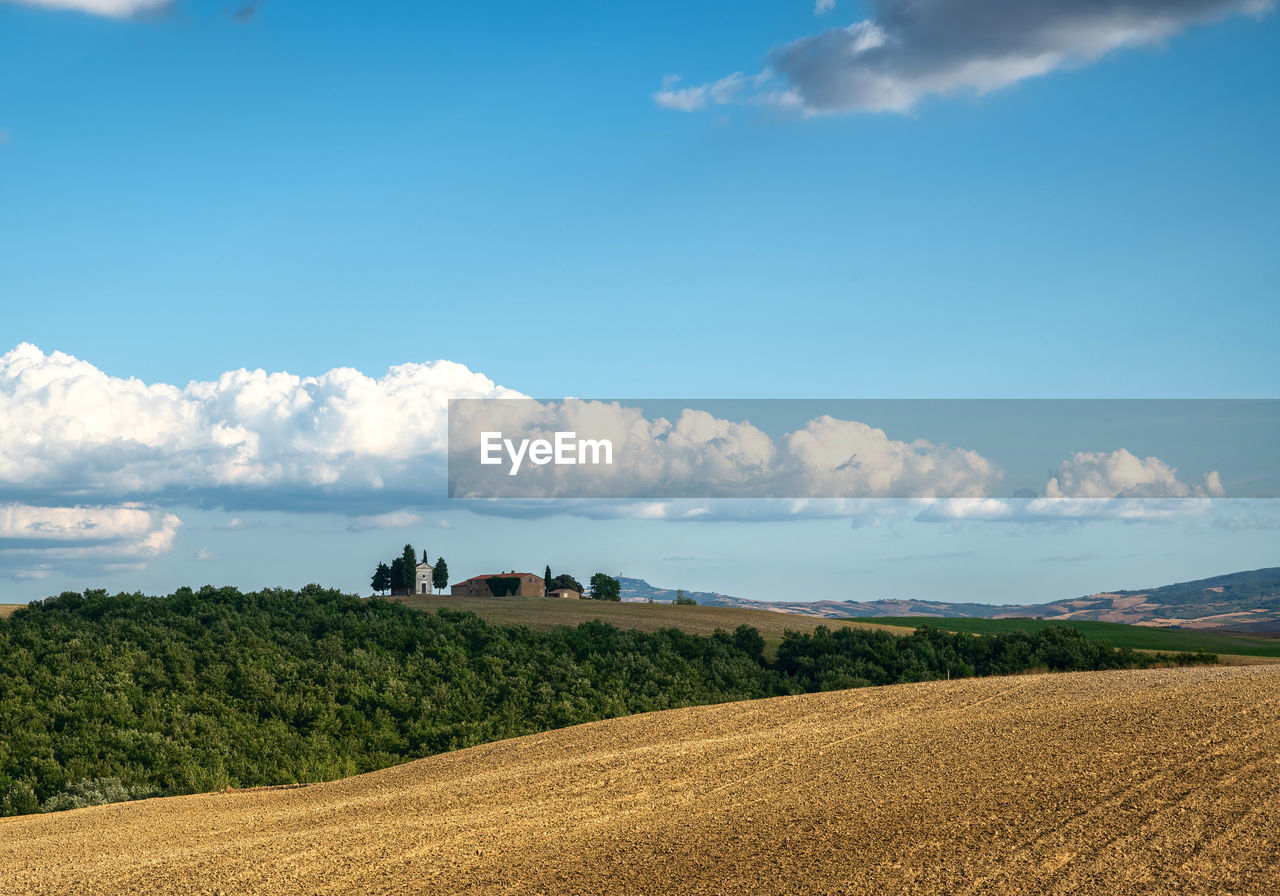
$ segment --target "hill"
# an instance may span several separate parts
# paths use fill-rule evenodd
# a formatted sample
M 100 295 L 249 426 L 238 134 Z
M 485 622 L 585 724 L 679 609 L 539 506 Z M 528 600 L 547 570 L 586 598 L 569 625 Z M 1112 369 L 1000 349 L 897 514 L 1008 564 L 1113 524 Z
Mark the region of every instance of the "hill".
M 618 628 L 588 616 L 580 625 L 511 626 L 441 607 L 426 613 L 386 600 L 363 600 L 313 585 L 297 590 L 181 589 L 165 598 L 91 591 L 38 601 L 0 624 L 0 816 L 57 811 L 123 800 L 240 787 L 329 780 L 383 768 L 432 754 L 589 721 L 670 708 L 891 683 L 1019 673 L 1133 668 L 1212 661 L 1197 655 L 1152 656 L 1103 646 L 1067 628 L 981 637 L 930 630 L 899 636 L 871 627 L 815 627 L 811 633 L 786 631 L 773 651 L 749 624 L 703 637 L 667 625 L 656 631 Z M 591 613 L 590 601 L 570 603 Z M 561 602 L 537 599 L 544 608 Z
M 24 606 L 24 604 L 0 604 L 0 619 L 8 618 L 14 612 Z
M 1274 821 L 1280 814 L 1280 668 L 1256 667 L 1130 671 L 923 683 L 682 709 L 606 721 L 481 746 L 330 784 L 152 800 L 0 821 L 0 895 L 92 894 L 371 894 L 454 892 L 592 894 L 834 893 L 991 894 L 1212 894 L 1280 892 Z
M 704 605 L 757 609 L 828 618 L 864 618 L 914 616 L 946 618 L 1035 618 L 1112 622 L 1140 625 L 1280 631 L 1280 566 L 1225 575 L 1137 591 L 1109 591 L 1047 603 L 1028 605 L 1002 605 L 890 599 L 868 601 L 838 600 L 802 601 L 758 601 L 712 592 L 686 592 Z M 643 580 L 623 578 L 623 597 L 627 600 L 674 600 L 675 590 L 655 588 Z
M 1238 625 L 1252 626 L 1261 623 L 1280 623 L 1280 566 L 1225 575 L 1138 591 L 1112 591 L 1026 608 L 1030 612 L 1018 613 L 1003 611 L 992 615 L 1040 616 L 1065 620 L 1090 620 L 1162 626 L 1180 626 L 1196 628 L 1232 627 Z
M 645 603 L 578 600 L 550 600 L 543 598 L 491 598 L 411 595 L 394 599 L 408 606 L 429 610 L 444 608 L 472 612 L 491 623 L 507 625 L 526 625 L 539 630 L 559 626 L 575 626 L 596 619 L 626 629 L 648 631 L 676 628 L 694 635 L 710 635 L 717 630 L 732 631 L 744 623 L 760 631 L 770 649 L 776 647 L 786 631 L 812 632 L 820 626 L 880 629 L 896 634 L 910 634 L 913 628 L 884 622 L 873 624 L 814 616 L 799 616 L 775 611 L 738 607 L 696 606 L 678 606 L 668 603 Z
M 747 609 L 829 619 L 844 619 L 879 616 L 918 615 L 949 617 L 982 616 L 1014 607 L 982 604 L 889 599 L 870 601 L 836 600 L 801 601 L 769 601 L 753 600 L 720 593 L 685 590 L 686 595 L 694 599 L 702 606 Z M 638 602 L 653 600 L 659 602 L 672 602 L 676 596 L 676 589 L 657 588 L 642 579 L 619 577 L 623 601 Z
M 1245 657 L 1280 658 L 1280 636 L 1223 631 L 1214 629 L 1173 629 L 1094 621 L 1023 618 L 983 619 L 979 618 L 943 619 L 928 617 L 886 617 L 875 621 L 910 626 L 928 625 L 945 631 L 990 634 L 1005 632 L 1039 632 L 1050 626 L 1069 625 L 1091 639 L 1106 640 L 1116 647 L 1173 652 L 1194 652 L 1203 650 L 1221 655 L 1224 659 Z

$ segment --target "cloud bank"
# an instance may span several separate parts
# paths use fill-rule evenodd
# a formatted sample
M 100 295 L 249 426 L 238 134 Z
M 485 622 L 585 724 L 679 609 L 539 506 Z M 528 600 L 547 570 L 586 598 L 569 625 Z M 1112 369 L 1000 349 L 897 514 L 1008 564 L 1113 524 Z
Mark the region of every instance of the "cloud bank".
M 594 519 L 628 518 L 692 522 L 844 518 L 866 526 L 903 518 L 929 522 L 1057 521 L 1162 519 L 1195 511 L 1224 492 L 1216 471 L 1192 484 L 1162 459 L 1123 451 L 1069 453 L 1029 500 L 1009 500 L 998 463 L 974 451 L 918 439 L 897 439 L 864 422 L 818 415 L 790 432 L 772 435 L 750 423 L 687 408 L 669 420 L 612 401 L 535 402 L 458 363 L 443 361 L 397 365 L 377 378 L 343 367 L 312 377 L 243 368 L 182 386 L 110 376 L 84 360 L 24 343 L 0 357 L 0 574 L 36 579 L 52 568 L 133 568 L 174 548 L 183 507 L 335 513 L 346 517 L 351 532 L 430 525 L 424 511 L 445 506 L 451 437 L 450 404 L 486 408 L 482 424 L 537 439 L 561 428 L 612 440 L 622 463 L 608 467 L 585 489 L 563 467 L 545 466 L 517 482 L 534 490 L 453 505 L 479 514 L 528 518 L 565 514 Z
M 733 75 L 711 83 L 680 88 L 669 79 L 653 97 L 658 106 L 685 111 L 726 104 L 776 105 L 800 109 L 807 114 L 910 111 L 925 97 L 966 93 L 982 95 L 1055 71 L 1088 64 L 1121 49 L 1158 44 L 1191 27 L 1239 15 L 1261 16 L 1274 8 L 1274 0 L 948 0 L 870 0 L 871 17 L 790 42 L 768 53 L 768 66 L 756 76 Z M 814 11 L 823 12 L 831 7 L 819 2 Z

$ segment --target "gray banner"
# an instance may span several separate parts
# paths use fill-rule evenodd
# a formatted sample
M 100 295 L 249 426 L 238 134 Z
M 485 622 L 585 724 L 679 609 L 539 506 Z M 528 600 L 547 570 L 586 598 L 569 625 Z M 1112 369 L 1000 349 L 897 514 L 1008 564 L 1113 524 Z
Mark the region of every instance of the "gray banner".
M 1064 500 L 1270 498 L 1280 494 L 1280 400 L 498 400 L 464 399 L 449 402 L 449 495 L 461 499 L 621 498 L 626 499 L 736 498 L 809 499 L 988 499 Z

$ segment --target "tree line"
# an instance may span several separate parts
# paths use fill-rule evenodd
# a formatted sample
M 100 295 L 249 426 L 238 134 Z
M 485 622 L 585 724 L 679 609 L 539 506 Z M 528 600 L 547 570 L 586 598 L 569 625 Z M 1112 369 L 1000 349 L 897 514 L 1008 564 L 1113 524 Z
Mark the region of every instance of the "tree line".
M 232 588 L 181 589 L 166 598 L 90 590 L 40 601 L 0 621 L 0 816 L 49 811 L 151 796 L 335 779 L 494 740 L 637 712 L 832 689 L 1032 670 L 1085 670 L 1213 661 L 1209 655 L 1151 656 L 1089 640 L 1069 626 L 977 637 L 923 628 L 906 637 L 852 628 L 786 634 L 772 659 L 759 632 L 749 626 L 708 636 L 623 630 L 597 621 L 545 631 L 489 624 L 473 614 L 446 610 L 424 612 L 381 598 L 363 600 L 312 584 L 298 591 L 271 589 L 246 594 Z

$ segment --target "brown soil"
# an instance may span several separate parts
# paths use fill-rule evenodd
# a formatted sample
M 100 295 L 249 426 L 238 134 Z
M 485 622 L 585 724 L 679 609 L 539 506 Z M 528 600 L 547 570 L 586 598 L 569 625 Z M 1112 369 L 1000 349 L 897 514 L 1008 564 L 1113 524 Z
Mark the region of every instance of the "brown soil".
M 474 748 L 331 784 L 156 800 L 0 821 L 0 894 L 43 894 L 732 894 L 1280 894 L 1280 668 L 1260 666 L 1015 677 L 896 686 L 672 711 L 608 721 Z

